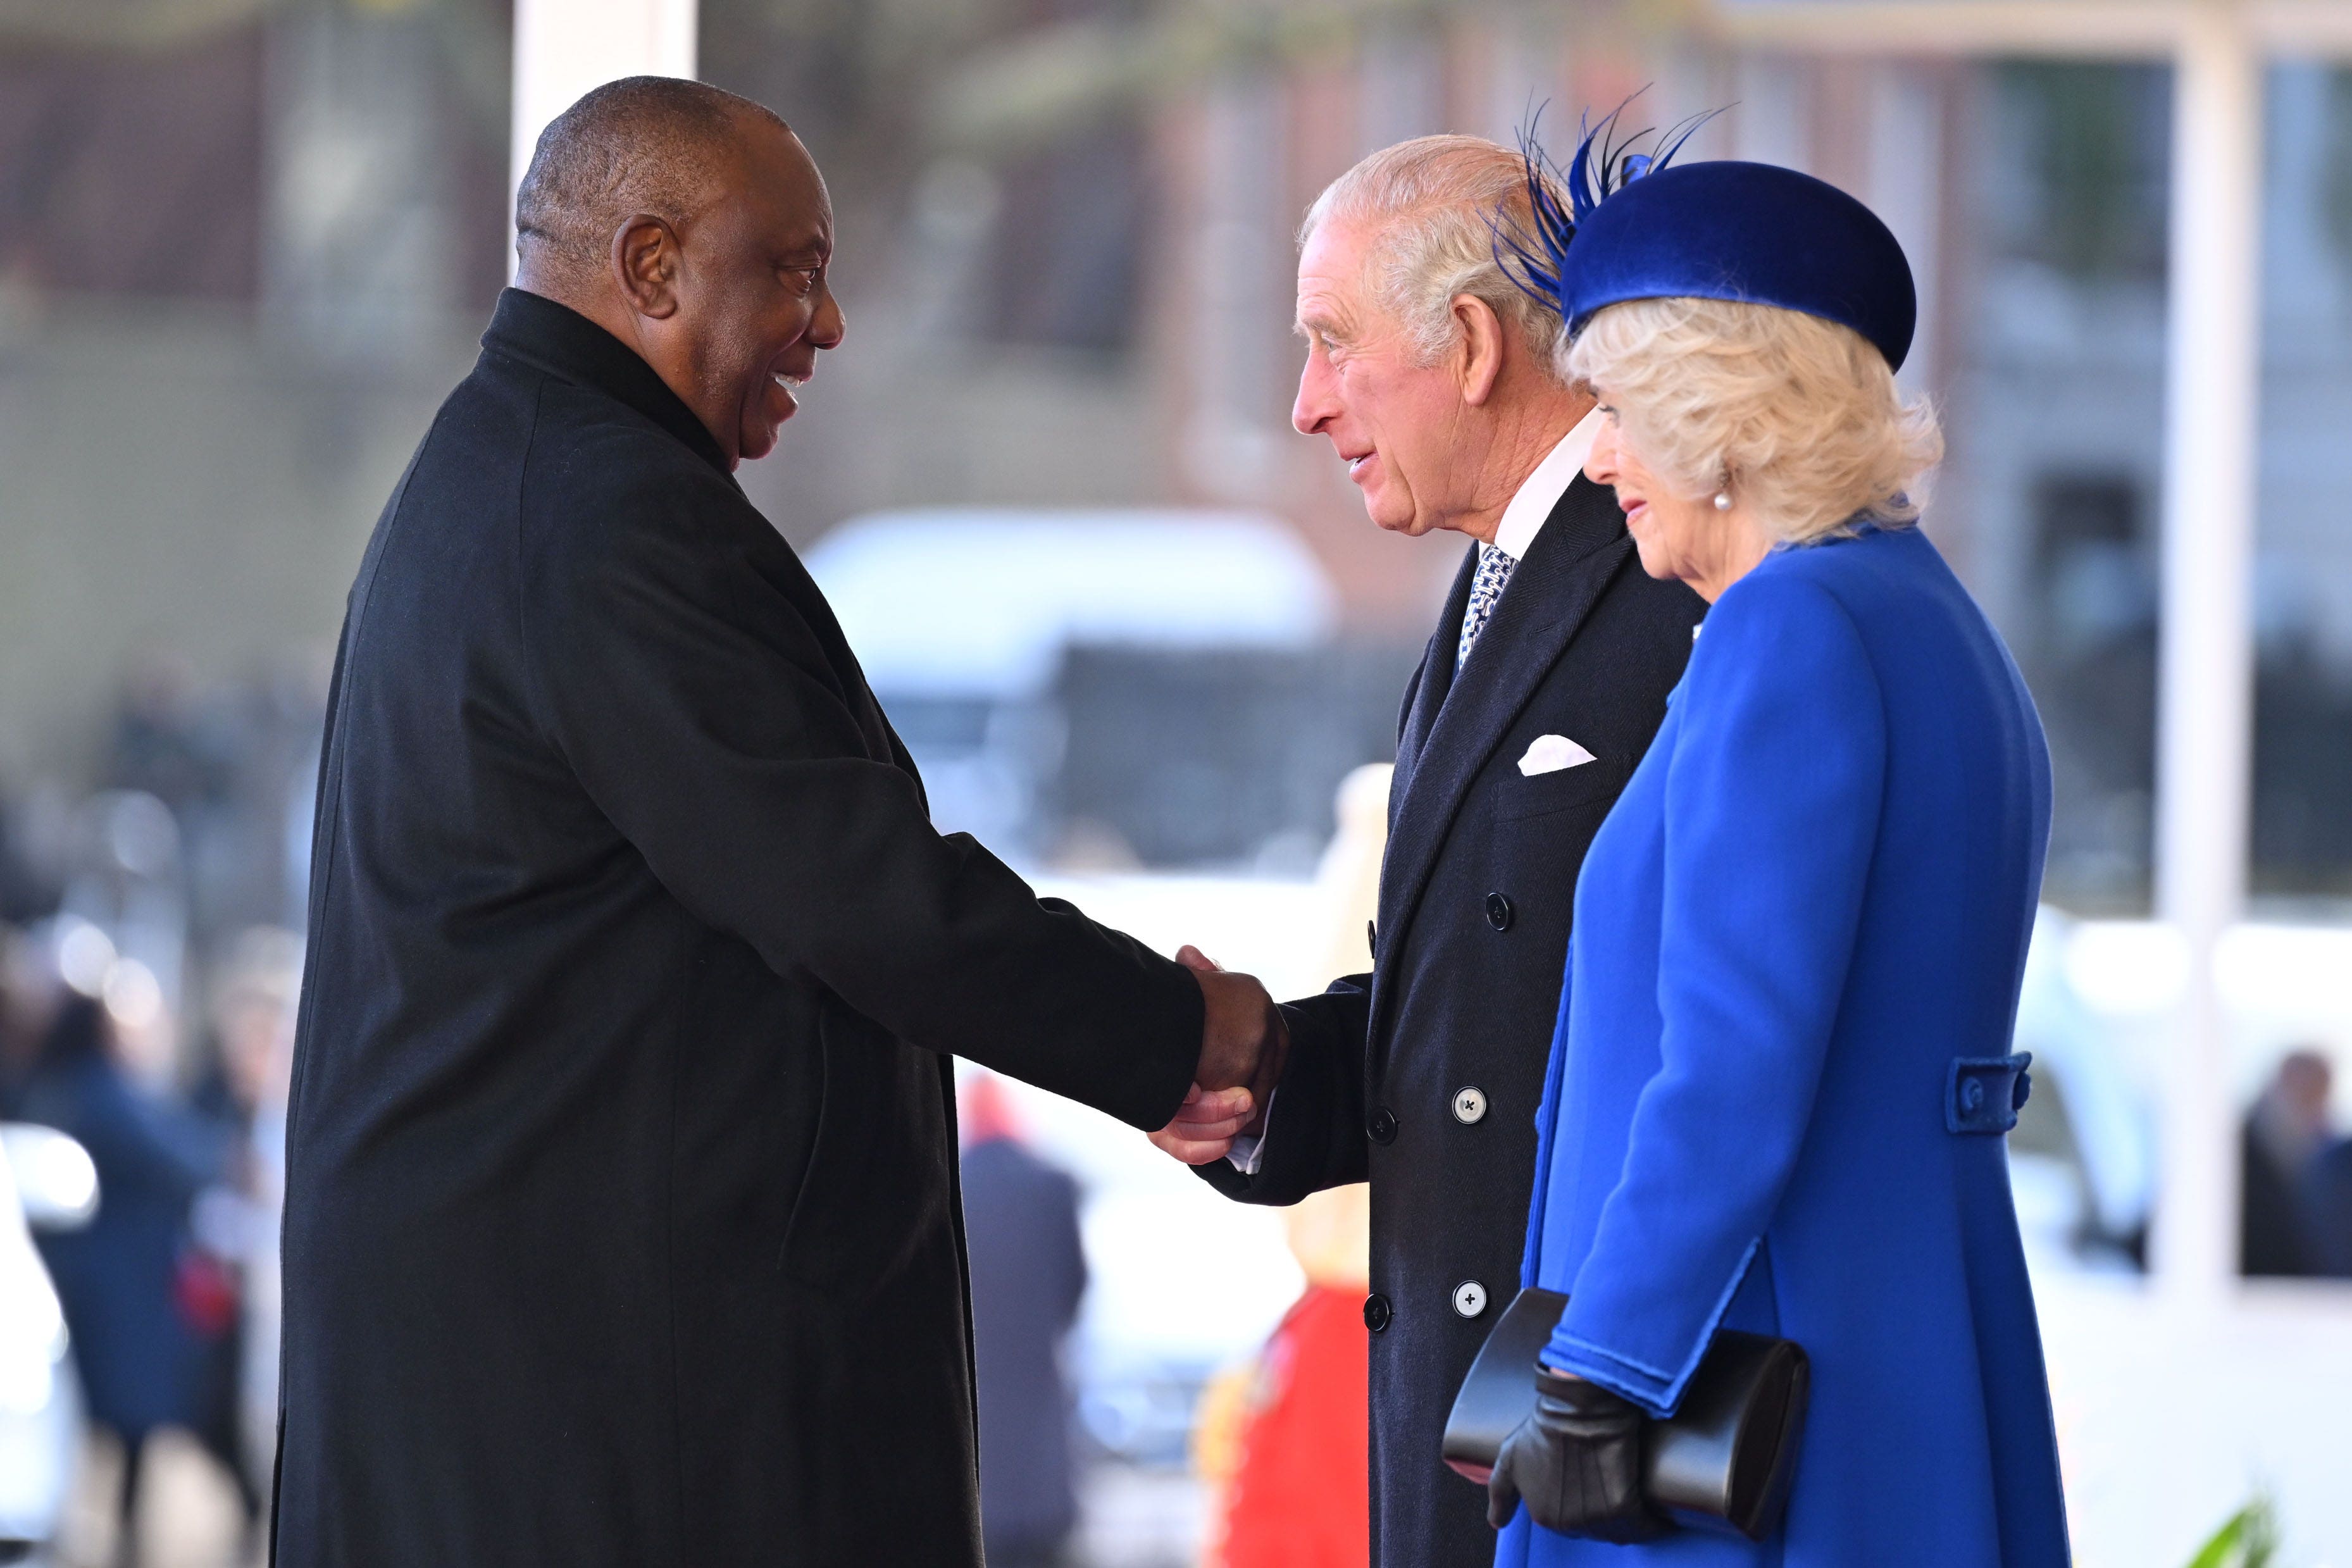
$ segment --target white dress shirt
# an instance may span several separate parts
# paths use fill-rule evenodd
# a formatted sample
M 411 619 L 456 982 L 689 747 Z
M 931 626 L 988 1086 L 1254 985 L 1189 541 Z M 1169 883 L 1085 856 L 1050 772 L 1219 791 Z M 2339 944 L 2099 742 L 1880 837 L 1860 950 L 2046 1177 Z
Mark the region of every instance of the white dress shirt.
M 1500 549 L 1521 563 L 1544 523 L 1587 462 L 1603 416 L 1596 406 L 1565 435 L 1523 482 L 1505 510 L 1493 542 L 1481 550 Z
M 1495 548 L 1505 551 L 1515 563 L 1522 563 L 1545 522 L 1584 467 L 1595 440 L 1602 416 L 1596 406 L 1563 437 L 1521 484 L 1506 508 L 1492 542 L 1480 543 L 1481 557 Z M 1261 1164 L 1265 1135 L 1270 1131 L 1272 1105 L 1278 1093 L 1270 1096 L 1266 1109 L 1267 1120 L 1259 1134 L 1236 1136 L 1225 1158 L 1244 1174 L 1256 1175 Z

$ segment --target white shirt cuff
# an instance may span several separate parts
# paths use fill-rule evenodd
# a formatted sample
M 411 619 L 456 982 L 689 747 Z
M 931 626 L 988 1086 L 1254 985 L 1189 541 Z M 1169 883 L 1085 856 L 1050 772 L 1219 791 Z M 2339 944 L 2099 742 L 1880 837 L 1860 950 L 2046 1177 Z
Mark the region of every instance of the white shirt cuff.
M 1266 1108 L 1266 1117 L 1258 1133 L 1239 1135 L 1234 1138 L 1226 1159 L 1242 1174 L 1253 1176 L 1258 1174 L 1262 1163 L 1265 1140 L 1270 1134 L 1272 1111 L 1278 1098 L 1278 1088 L 1269 1094 Z

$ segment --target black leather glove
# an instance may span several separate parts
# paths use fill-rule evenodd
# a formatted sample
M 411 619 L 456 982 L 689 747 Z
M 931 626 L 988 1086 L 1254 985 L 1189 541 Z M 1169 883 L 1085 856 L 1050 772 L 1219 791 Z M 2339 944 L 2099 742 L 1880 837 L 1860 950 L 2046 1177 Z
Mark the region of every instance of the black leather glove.
M 1533 1521 L 1553 1531 L 1619 1543 L 1645 1541 L 1664 1533 L 1671 1527 L 1642 1495 L 1644 1415 L 1633 1405 L 1593 1382 L 1538 1365 L 1535 1373 L 1538 1399 L 1534 1409 L 1506 1440 L 1489 1480 L 1489 1521 L 1498 1531 L 1508 1523 L 1523 1498 Z

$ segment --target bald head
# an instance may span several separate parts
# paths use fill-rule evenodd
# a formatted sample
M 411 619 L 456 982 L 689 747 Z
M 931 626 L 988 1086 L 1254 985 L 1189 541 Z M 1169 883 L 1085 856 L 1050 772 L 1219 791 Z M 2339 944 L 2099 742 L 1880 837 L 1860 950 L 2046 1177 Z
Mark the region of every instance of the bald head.
M 635 351 L 705 425 L 730 463 L 763 456 L 797 405 L 794 391 L 813 374 L 816 355 L 840 342 L 845 324 L 830 288 L 834 213 L 822 176 L 807 150 L 772 111 L 710 86 L 672 79 L 631 78 L 592 90 L 543 132 L 518 196 L 519 288 L 569 306 Z
M 525 269 L 543 276 L 592 274 L 606 267 L 614 235 L 629 220 L 643 214 L 681 228 L 721 193 L 747 131 L 755 127 L 790 133 L 785 122 L 764 106 L 704 83 L 665 77 L 632 77 L 592 89 L 561 114 L 541 132 L 519 191 L 516 214 L 519 254 Z

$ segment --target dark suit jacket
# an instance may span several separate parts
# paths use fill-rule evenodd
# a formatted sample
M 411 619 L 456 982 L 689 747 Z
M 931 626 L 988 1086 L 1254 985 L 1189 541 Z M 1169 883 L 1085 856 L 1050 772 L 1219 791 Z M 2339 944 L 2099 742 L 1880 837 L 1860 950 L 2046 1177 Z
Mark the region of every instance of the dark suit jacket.
M 963 1054 L 1150 1129 L 1173 1114 L 1198 1059 L 1202 1002 L 1181 968 L 1032 892 L 970 838 L 932 830 L 918 779 L 801 562 L 737 489 L 710 437 L 639 357 L 582 316 L 512 289 L 502 298 L 477 368 L 446 403 L 379 522 L 352 590 L 330 705 L 289 1132 L 278 1561 L 293 1568 L 978 1563 L 974 1430 L 949 1051 Z
M 1612 492 L 1579 477 L 1546 521 L 1457 678 L 1453 658 L 1477 558 L 1470 552 L 1404 700 L 1371 970 L 1285 1007 L 1294 1043 L 1255 1177 L 1217 1161 L 1200 1173 L 1243 1202 L 1289 1204 L 1319 1188 L 1368 1179 L 1372 1185 L 1370 1430 L 1373 1561 L 1383 1568 L 1490 1568 L 1494 1548 L 1482 1491 L 1444 1468 L 1439 1455 L 1444 1417 L 1475 1351 L 1517 1289 L 1537 1152 L 1533 1122 L 1561 990 L 1575 880 L 1589 843 L 1659 726 L 1705 605 L 1688 588 L 1643 573 Z M 1559 734 L 1593 752 L 1593 762 L 1528 778 L 1517 763 L 1543 734 Z M 1457 1293 L 1475 1281 L 1476 1313 L 1457 1311 Z

